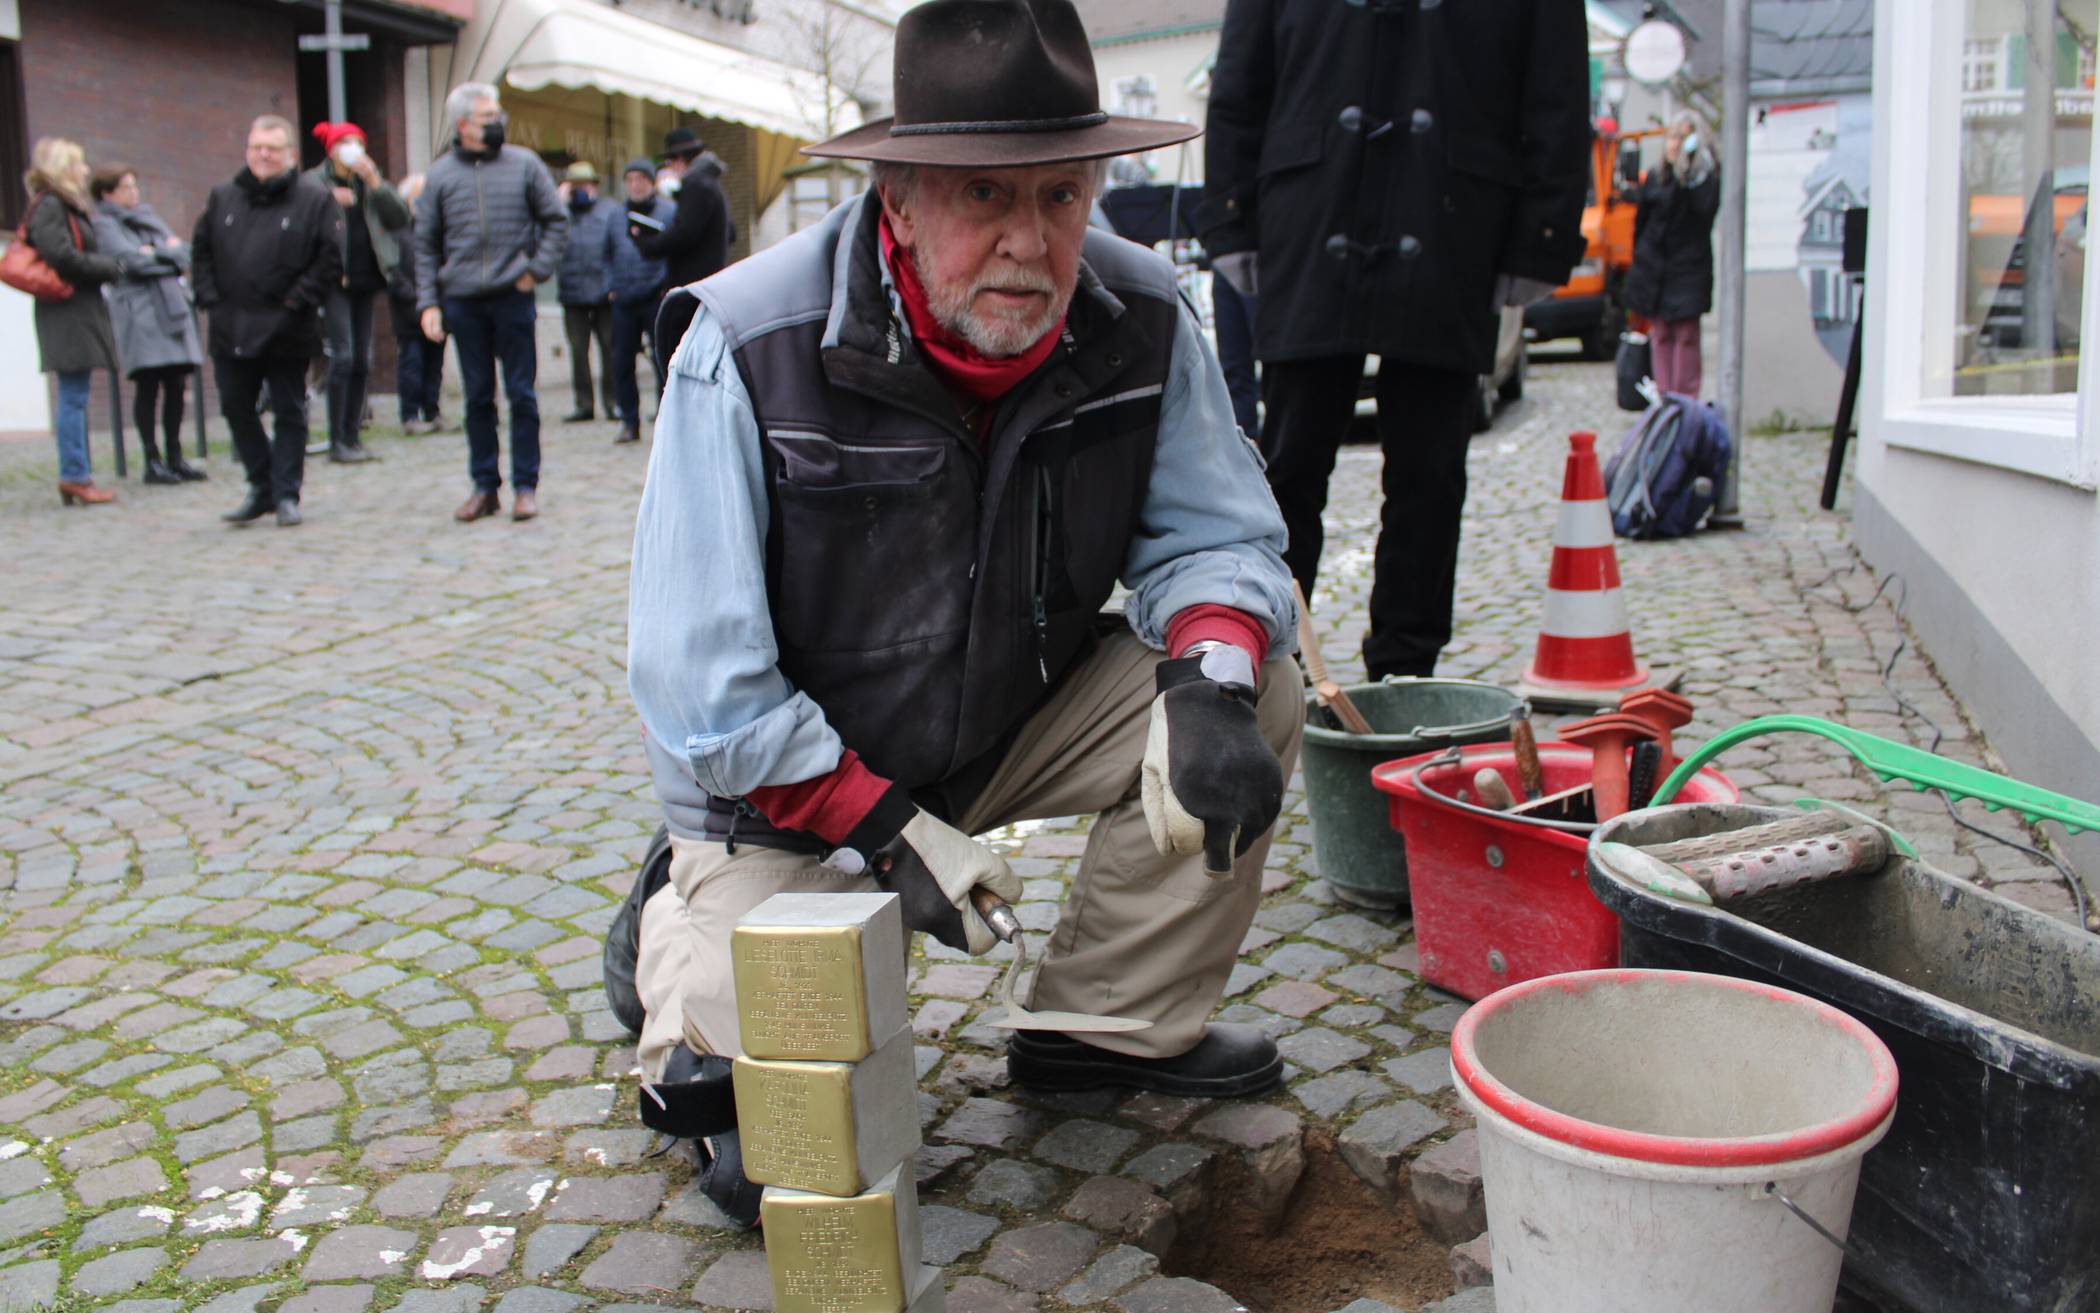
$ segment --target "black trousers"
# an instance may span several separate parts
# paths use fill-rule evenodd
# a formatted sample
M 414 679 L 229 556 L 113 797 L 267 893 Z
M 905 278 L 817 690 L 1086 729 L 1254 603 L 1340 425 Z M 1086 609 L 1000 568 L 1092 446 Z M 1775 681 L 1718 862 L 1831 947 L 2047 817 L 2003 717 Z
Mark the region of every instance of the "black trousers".
M 1363 656 L 1368 676 L 1429 675 L 1451 635 L 1456 565 L 1466 484 L 1466 459 L 1476 382 L 1470 374 L 1382 361 L 1376 388 L 1378 436 L 1383 453 L 1383 507 Z M 1286 564 L 1310 597 L 1323 548 L 1322 517 L 1338 449 L 1350 422 L 1363 366 L 1362 355 L 1263 363 L 1261 379 L 1265 408 L 1263 443 L 1268 479 L 1289 530 Z
M 184 395 L 193 367 L 179 364 L 143 368 L 133 371 L 131 377 L 135 385 L 134 422 L 139 432 L 142 446 L 148 460 L 161 460 L 161 454 L 155 443 L 154 422 L 158 408 L 163 428 L 167 460 L 174 463 L 182 460 L 180 433 L 185 411 Z
M 360 433 L 370 384 L 376 293 L 336 289 L 329 293 L 323 313 L 325 351 L 328 361 L 327 392 L 327 419 L 331 447 L 341 450 L 361 447 Z
M 613 353 L 613 308 L 610 302 L 587 304 L 564 304 L 562 308 L 565 333 L 571 357 L 572 387 L 576 411 L 594 413 L 591 349 L 595 341 L 603 379 L 599 391 L 601 405 L 597 409 L 608 415 L 615 414 L 615 392 L 610 364 Z
M 251 487 L 269 490 L 276 501 L 300 500 L 308 428 L 305 395 L 306 359 L 299 357 L 240 358 L 218 354 L 213 360 L 222 410 Z M 265 436 L 257 401 L 266 389 L 273 414 L 274 440 Z

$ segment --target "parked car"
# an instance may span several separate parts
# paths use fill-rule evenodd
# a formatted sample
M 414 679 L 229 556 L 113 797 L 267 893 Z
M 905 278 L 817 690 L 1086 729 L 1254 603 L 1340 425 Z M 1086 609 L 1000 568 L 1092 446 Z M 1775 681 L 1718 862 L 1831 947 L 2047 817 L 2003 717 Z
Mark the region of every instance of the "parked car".
M 1524 308 L 1505 307 L 1501 313 L 1494 366 L 1492 372 L 1479 376 L 1478 403 L 1473 425 L 1474 433 L 1490 429 L 1499 402 L 1513 402 L 1522 398 L 1528 362 L 1526 319 Z M 1355 435 L 1368 440 L 1375 415 L 1375 387 L 1380 358 L 1374 354 L 1366 357 L 1355 410 Z
M 1589 200 L 1581 220 L 1587 248 L 1568 281 L 1551 296 L 1526 308 L 1525 323 L 1532 341 L 1579 338 L 1585 355 L 1593 359 L 1612 359 L 1627 319 L 1621 292 L 1633 260 L 1634 224 L 1637 208 L 1633 195 L 1641 179 L 1642 142 L 1665 135 L 1660 128 L 1620 134 L 1614 120 L 1600 120 L 1593 140 Z

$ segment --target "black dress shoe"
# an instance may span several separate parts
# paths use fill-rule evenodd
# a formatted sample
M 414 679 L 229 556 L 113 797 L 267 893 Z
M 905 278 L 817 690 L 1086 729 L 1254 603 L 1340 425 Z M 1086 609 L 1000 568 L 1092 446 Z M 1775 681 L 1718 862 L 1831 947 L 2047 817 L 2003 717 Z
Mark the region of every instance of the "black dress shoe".
M 330 448 L 329 459 L 332 463 L 350 464 L 369 462 L 378 459 L 375 455 L 361 445 L 339 445 Z
M 616 444 L 634 443 L 640 441 L 639 425 L 633 421 L 625 421 L 615 439 Z
M 1021 1031 L 1009 1038 L 1008 1070 L 1015 1083 L 1041 1090 L 1082 1090 L 1108 1086 L 1122 1086 L 1182 1097 L 1236 1097 L 1264 1091 L 1280 1083 L 1284 1064 L 1273 1042 L 1253 1027 L 1210 1022 L 1203 1039 L 1189 1052 L 1170 1058 L 1140 1058 L 1100 1049 L 1061 1032 Z
M 269 490 L 251 485 L 246 500 L 233 510 L 222 515 L 222 519 L 231 523 L 245 523 L 259 519 L 270 513 L 275 504 Z
M 142 483 L 158 485 L 173 485 L 182 482 L 181 478 L 158 459 L 149 458 L 146 462 L 142 478 Z
M 594 420 L 594 412 L 589 409 L 577 409 L 563 416 L 563 423 L 589 422 Z
M 280 527 L 292 527 L 300 525 L 303 521 L 298 502 L 292 499 L 283 499 L 276 504 L 276 518 Z
M 176 456 L 167 462 L 170 471 L 183 481 L 204 481 L 208 479 L 207 473 Z

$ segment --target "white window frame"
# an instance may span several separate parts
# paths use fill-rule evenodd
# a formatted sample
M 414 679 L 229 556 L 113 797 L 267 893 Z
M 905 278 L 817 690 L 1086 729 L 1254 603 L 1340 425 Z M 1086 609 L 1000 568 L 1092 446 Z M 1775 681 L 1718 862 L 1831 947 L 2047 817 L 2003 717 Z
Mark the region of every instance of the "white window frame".
M 1883 440 L 1890 445 L 2000 467 L 2089 489 L 2100 487 L 2100 392 L 2093 374 L 2095 352 L 2100 352 L 2100 258 L 2087 261 L 2076 394 L 1964 397 L 1928 395 L 1926 379 L 1951 376 L 1961 279 L 1960 150 L 1965 27 L 1965 0 L 1879 0 L 1876 19 L 1876 122 L 1869 286 L 1879 291 L 1867 327 L 1871 359 L 1879 364 Z M 2100 131 L 2094 132 L 2095 157 L 2100 162 Z

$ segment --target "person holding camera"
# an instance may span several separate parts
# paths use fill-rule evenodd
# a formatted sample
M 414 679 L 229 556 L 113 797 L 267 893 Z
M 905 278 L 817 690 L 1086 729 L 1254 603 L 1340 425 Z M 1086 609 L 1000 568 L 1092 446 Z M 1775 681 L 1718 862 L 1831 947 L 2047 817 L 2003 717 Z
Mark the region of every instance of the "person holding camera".
M 1624 290 L 1627 308 L 1649 320 L 1653 378 L 1659 392 L 1697 398 L 1702 384 L 1701 317 L 1712 307 L 1713 273 L 1712 231 L 1721 199 L 1717 164 L 1691 112 L 1677 115 L 1666 134 L 1664 164 L 1649 174 L 1637 193 L 1634 257 Z

